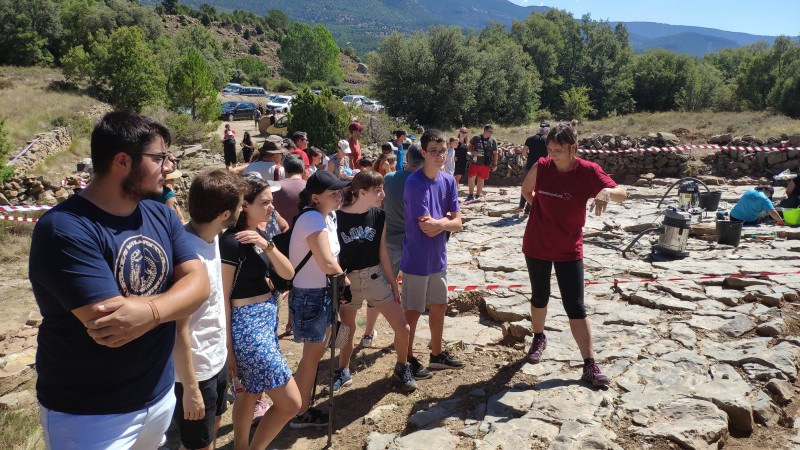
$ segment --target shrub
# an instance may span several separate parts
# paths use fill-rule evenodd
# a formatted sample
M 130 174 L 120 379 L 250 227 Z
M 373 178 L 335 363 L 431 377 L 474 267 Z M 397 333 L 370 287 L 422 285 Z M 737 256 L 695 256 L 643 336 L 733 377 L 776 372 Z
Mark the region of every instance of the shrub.
M 249 49 L 249 54 L 253 55 L 258 56 L 262 55 L 262 50 L 260 46 L 257 42 L 253 42 Z
M 214 123 L 206 123 L 194 120 L 189 115 L 177 113 L 168 115 L 163 122 L 170 130 L 172 134 L 174 144 L 191 144 L 205 141 L 208 134 L 214 131 L 216 127 Z
M 571 88 L 562 93 L 561 97 L 564 105 L 561 111 L 561 115 L 564 120 L 573 120 L 571 119 L 584 120 L 593 110 L 589 95 L 589 88 L 584 86 Z
M 301 91 L 293 103 L 288 130 L 290 135 L 296 131 L 305 131 L 308 135 L 310 142 L 317 147 L 331 151 L 336 148 L 337 141 L 345 137 L 347 127 L 350 120 L 350 115 L 348 110 L 341 101 L 333 97 L 329 89 L 325 89 L 321 95 L 316 96 L 307 88 Z
M 273 89 L 277 91 L 282 93 L 294 91 L 296 90 L 296 86 L 290 80 L 284 79 L 279 79 L 274 85 Z
M 0 90 L 7 89 L 9 89 L 13 87 L 13 83 L 11 80 L 5 79 L 0 79 Z
M 68 132 L 73 139 L 80 137 L 85 137 L 90 135 L 93 130 L 94 125 L 90 119 L 84 116 L 75 114 L 77 115 L 63 116 L 56 117 L 51 123 L 53 127 L 62 127 L 66 128 Z
M 15 147 L 9 141 L 5 127 L 5 119 L 0 120 L 0 181 L 5 181 L 11 178 L 13 174 L 13 167 L 7 165 L 9 156 Z

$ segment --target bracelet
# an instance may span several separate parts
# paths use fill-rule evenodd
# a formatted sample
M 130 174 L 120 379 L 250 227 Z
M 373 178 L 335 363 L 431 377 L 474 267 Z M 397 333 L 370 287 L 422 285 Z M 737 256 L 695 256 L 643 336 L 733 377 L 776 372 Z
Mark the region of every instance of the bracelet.
M 160 316 L 157 308 L 153 301 L 149 301 L 147 302 L 151 309 L 153 315 L 154 323 L 155 326 L 159 325 L 160 321 Z

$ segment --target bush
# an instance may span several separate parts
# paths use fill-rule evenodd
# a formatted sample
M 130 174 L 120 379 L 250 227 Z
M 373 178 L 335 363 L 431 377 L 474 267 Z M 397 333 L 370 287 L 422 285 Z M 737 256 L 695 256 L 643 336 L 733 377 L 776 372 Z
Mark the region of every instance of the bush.
M 5 130 L 5 119 L 0 120 L 0 181 L 7 181 L 13 174 L 13 167 L 7 165 L 9 156 L 15 147 L 9 142 L 7 134 Z
M 381 110 L 378 114 L 370 114 L 360 118 L 359 122 L 366 126 L 362 134 L 361 140 L 367 144 L 381 144 L 390 139 L 393 132 L 398 129 L 410 129 L 411 127 L 388 115 L 385 110 Z
M 13 83 L 11 80 L 5 79 L 0 79 L 0 90 L 7 89 L 9 89 L 13 87 Z
M 75 114 L 77 115 L 63 116 L 56 117 L 51 123 L 53 127 L 62 127 L 66 128 L 72 139 L 89 136 L 93 130 L 94 126 L 91 120 L 84 116 Z
M 289 80 L 285 79 L 281 79 L 274 83 L 273 89 L 278 92 L 284 93 L 294 91 L 296 90 L 296 85 Z
M 562 93 L 561 97 L 564 105 L 561 113 L 562 119 L 567 120 L 577 119 L 578 120 L 584 120 L 591 113 L 593 113 L 593 108 L 589 96 L 589 88 L 584 86 L 571 88 Z
M 305 131 L 308 135 L 310 142 L 319 148 L 328 150 L 329 154 L 335 148 L 338 140 L 345 137 L 347 127 L 350 121 L 350 115 L 348 110 L 341 101 L 333 97 L 329 89 L 325 89 L 321 95 L 316 96 L 307 88 L 301 91 L 293 103 L 288 130 L 289 135 L 297 131 Z
M 257 42 L 253 42 L 249 49 L 249 54 L 253 55 L 258 56 L 262 55 L 262 50 L 260 46 Z
M 209 133 L 213 132 L 216 128 L 215 123 L 206 123 L 194 120 L 189 115 L 176 113 L 168 115 L 163 122 L 171 131 L 173 140 L 173 144 L 192 144 L 204 141 Z
M 330 87 L 330 89 L 334 97 L 340 98 L 344 96 L 353 94 L 353 91 L 343 86 L 332 86 L 334 87 Z

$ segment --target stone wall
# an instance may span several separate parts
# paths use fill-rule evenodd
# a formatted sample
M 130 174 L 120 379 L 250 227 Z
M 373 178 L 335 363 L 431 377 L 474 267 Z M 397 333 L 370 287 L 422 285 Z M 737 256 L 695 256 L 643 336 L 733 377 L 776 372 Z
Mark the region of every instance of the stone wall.
M 761 152 L 750 150 L 721 150 L 702 158 L 703 162 L 709 166 L 714 174 L 721 176 L 732 178 L 743 176 L 771 176 L 788 169 L 795 171 L 800 167 L 800 150 L 790 150 L 774 152 Z
M 71 144 L 73 140 L 65 128 L 60 127 L 38 135 L 36 140 L 28 151 L 17 160 L 13 166 L 15 176 L 24 176 L 30 170 L 42 162 L 47 156 L 66 150 Z M 24 150 L 23 146 L 18 152 Z M 10 157 L 16 156 L 16 153 Z

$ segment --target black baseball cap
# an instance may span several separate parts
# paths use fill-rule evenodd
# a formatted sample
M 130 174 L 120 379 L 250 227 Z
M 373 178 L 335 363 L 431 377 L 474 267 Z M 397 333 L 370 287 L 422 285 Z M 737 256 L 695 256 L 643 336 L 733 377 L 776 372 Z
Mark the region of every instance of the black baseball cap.
M 318 170 L 308 178 L 306 185 L 304 190 L 312 194 L 320 194 L 327 190 L 340 190 L 350 185 L 352 181 L 346 180 L 340 180 L 330 172 L 323 170 Z

